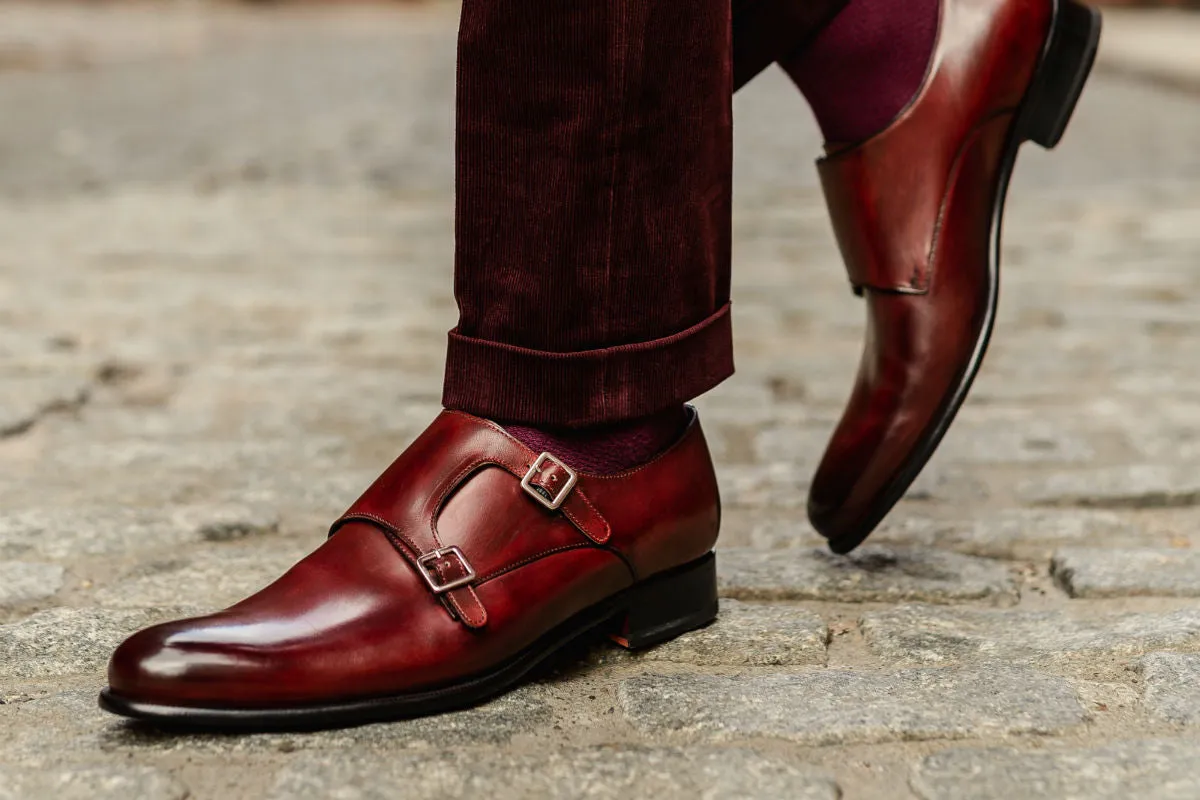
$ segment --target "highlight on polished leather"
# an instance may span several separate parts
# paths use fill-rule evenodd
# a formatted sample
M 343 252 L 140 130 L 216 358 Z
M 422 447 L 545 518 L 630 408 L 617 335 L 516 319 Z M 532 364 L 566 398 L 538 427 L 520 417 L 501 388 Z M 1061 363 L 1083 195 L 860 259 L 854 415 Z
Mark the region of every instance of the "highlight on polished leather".
M 1049 149 L 1057 145 L 1082 92 L 1097 51 L 1101 25 L 1099 13 L 1071 0 L 943 0 L 938 42 L 925 83 L 907 109 L 886 130 L 860 144 L 833 151 L 818 166 L 836 235 L 854 290 L 865 298 L 867 316 L 866 340 L 855 387 L 810 487 L 808 516 L 836 553 L 847 553 L 863 541 L 903 495 L 933 453 L 964 400 L 986 351 L 997 308 L 1000 231 L 1004 202 L 1020 144 L 1030 140 Z
M 480 702 L 516 686 L 546 659 L 580 639 L 608 636 L 627 649 L 651 646 L 713 621 L 717 612 L 714 546 L 719 528 L 719 499 L 709 451 L 694 410 L 689 424 L 677 443 L 645 465 L 613 476 L 579 473 L 551 453 L 534 453 L 492 422 L 460 412 L 445 411 L 334 524 L 327 540 L 272 585 L 223 612 L 151 627 L 132 636 L 113 655 L 101 704 L 108 711 L 165 725 L 222 729 L 298 729 L 348 725 L 444 712 Z

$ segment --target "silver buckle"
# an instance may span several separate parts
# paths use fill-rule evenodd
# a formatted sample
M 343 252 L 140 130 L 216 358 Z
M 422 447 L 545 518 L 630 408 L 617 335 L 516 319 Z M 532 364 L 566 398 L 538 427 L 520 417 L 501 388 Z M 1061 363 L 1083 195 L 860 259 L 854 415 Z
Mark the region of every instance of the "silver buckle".
M 547 452 L 543 452 L 535 461 L 521 481 L 521 488 L 541 504 L 550 510 L 556 510 L 560 508 L 578 481 L 577 473 L 560 460 Z M 541 472 L 541 468 L 548 460 L 568 474 L 568 480 L 551 499 L 547 499 L 532 483 L 533 477 Z
M 426 554 L 418 559 L 420 571 L 430 589 L 437 595 L 469 584 L 476 579 L 476 573 L 458 546 L 451 546 L 436 550 Z M 453 556 L 459 560 L 467 574 L 460 578 L 442 584 L 435 579 L 433 571 L 428 566 L 447 556 Z

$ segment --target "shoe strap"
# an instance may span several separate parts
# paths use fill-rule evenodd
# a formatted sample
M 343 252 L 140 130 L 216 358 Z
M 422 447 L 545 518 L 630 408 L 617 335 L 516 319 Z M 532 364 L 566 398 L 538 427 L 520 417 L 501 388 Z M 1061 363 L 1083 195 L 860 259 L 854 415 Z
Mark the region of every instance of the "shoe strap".
M 611 526 L 586 495 L 587 476 L 578 474 L 551 454 L 536 454 L 493 423 L 466 413 L 446 411 L 403 453 L 331 527 L 331 536 L 349 522 L 363 522 L 380 529 L 420 575 L 435 595 L 441 596 L 453 615 L 469 627 L 480 628 L 487 624 L 487 613 L 472 586 L 476 578 L 469 562 L 470 554 L 444 545 L 437 536 L 436 521 L 445 503 L 460 486 L 485 467 L 499 467 L 521 482 L 526 502 L 535 503 L 549 514 L 560 514 L 593 544 L 605 545 L 611 537 Z
M 835 234 L 851 284 L 855 289 L 907 294 L 923 294 L 929 291 L 932 268 L 931 262 L 944 196 L 945 182 L 927 177 L 925 170 L 935 171 L 929 152 L 904 152 L 902 148 L 892 149 L 894 144 L 904 145 L 905 135 L 892 136 L 890 130 L 879 136 L 886 141 L 871 140 L 860 146 L 832 155 L 818 162 L 818 169 Z

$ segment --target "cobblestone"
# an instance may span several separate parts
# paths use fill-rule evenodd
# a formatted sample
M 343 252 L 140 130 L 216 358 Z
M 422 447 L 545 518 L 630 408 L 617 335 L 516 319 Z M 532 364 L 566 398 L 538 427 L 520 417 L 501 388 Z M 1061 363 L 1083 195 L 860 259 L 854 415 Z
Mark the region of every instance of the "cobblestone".
M 771 605 L 724 599 L 720 605 L 720 617 L 709 626 L 648 650 L 630 654 L 623 650 L 607 648 L 599 653 L 599 661 L 614 661 L 629 657 L 639 660 L 672 662 L 705 666 L 741 666 L 823 665 L 826 660 L 826 648 L 829 637 L 829 628 L 819 615 L 793 605 Z
M 1023 499 L 1034 505 L 1064 505 L 1099 508 L 1131 508 L 1136 509 L 1188 507 L 1200 504 L 1200 482 L 1193 471 L 1181 465 L 1154 464 L 1113 467 L 1055 474 L 1025 482 L 1020 489 Z
M 64 570 L 60 565 L 18 562 L 0 562 L 0 611 L 13 607 L 53 597 L 64 584 Z
M 5 370 L 0 369 L 0 378 L 4 385 L 3 395 L 0 395 L 0 439 L 15 436 L 30 430 L 40 419 L 53 412 L 76 409 L 86 402 L 89 392 L 87 381 L 67 375 L 51 373 L 41 375 L 5 375 Z
M 848 556 L 836 556 L 823 549 L 765 551 L 742 549 L 723 549 L 718 560 L 721 593 L 725 596 L 743 599 L 770 600 L 838 600 L 850 602 L 891 601 L 919 601 L 944 602 L 989 598 L 1015 598 L 1015 585 L 1007 567 L 997 562 L 933 550 L 901 549 L 867 546 Z
M 217 4 L 199 0 L 152 11 L 137 4 L 0 3 L 0 109 L 20 109 L 0 125 L 0 668 L 0 771 L 9 794 L 56 796 L 90 784 L 96 795 L 238 800 L 301 793 L 371 797 L 419 786 L 449 796 L 461 782 L 524 794 L 693 796 L 882 798 L 1076 796 L 1196 797 L 1192 653 L 1200 644 L 1191 552 L 1200 548 L 1200 381 L 1192 368 L 1200 325 L 1200 107 L 1195 100 L 1103 74 L 1090 85 L 1066 139 L 1054 153 L 1023 151 L 1005 218 L 1003 299 L 987 362 L 946 442 L 867 548 L 852 558 L 833 558 L 803 517 L 809 481 L 852 386 L 862 347 L 864 309 L 848 288 L 813 167 L 820 136 L 787 78 L 773 69 L 736 97 L 734 301 L 738 375 L 698 401 L 718 462 L 725 512 L 720 551 L 724 615 L 715 625 L 642 654 L 594 650 L 523 690 L 479 708 L 438 718 L 323 733 L 233 737 L 170 734 L 118 721 L 95 706 L 110 649 L 133 628 L 223 605 L 267 582 L 322 539 L 326 527 L 438 411 L 445 333 L 452 325 L 455 4 Z M 939 762 L 935 740 L 964 737 L 972 749 Z
M 107 662 L 116 646 L 126 637 L 140 628 L 180 616 L 189 616 L 187 608 L 121 609 L 88 608 L 84 609 L 56 608 L 35 614 L 20 621 L 0 626 L 0 678 L 38 678 L 82 674 L 97 674 Z
M 1073 548 L 1061 551 L 1054 557 L 1051 569 L 1060 585 L 1074 598 L 1094 598 L 1146 595 L 1200 597 L 1200 553 L 1187 550 L 1149 550 Z
M 1025 420 L 1019 425 L 997 425 L 994 419 L 991 424 L 979 423 L 971 424 L 970 420 L 964 420 L 967 424 L 954 427 L 938 448 L 939 463 L 1015 464 L 1036 463 L 1088 463 L 1096 453 L 1085 436 L 1065 430 L 1056 420 Z
M 1156 653 L 1141 658 L 1138 667 L 1144 682 L 1144 702 L 1150 713 L 1172 722 L 1193 725 L 1200 725 L 1200 656 L 1175 653 Z
M 70 690 L 0 706 L 0 744 L 5 747 L 6 760 L 28 765 L 42 764 L 63 756 L 69 760 L 83 753 L 102 755 L 115 753 L 135 758 L 145 754 L 232 757 L 253 757 L 292 752 L 314 753 L 382 751 L 393 755 L 401 749 L 437 750 L 447 748 L 502 745 L 519 735 L 527 735 L 546 728 L 554 718 L 543 691 L 536 686 L 517 691 L 478 708 L 416 720 L 400 725 L 377 724 L 308 734 L 278 733 L 238 736 L 175 733 L 121 723 L 98 707 L 96 688 Z
M 212 542 L 224 542 L 278 532 L 281 520 L 279 512 L 269 504 L 237 505 L 205 507 L 198 509 L 191 509 L 183 514 L 185 525 L 193 526 L 201 539 Z
M 25 559 L 31 556 L 64 559 L 82 556 L 115 555 L 160 546 L 180 545 L 194 538 L 193 533 L 152 510 L 83 505 L 70 508 L 36 508 L 0 513 L 0 556 Z
M 190 555 L 143 563 L 130 574 L 118 579 L 114 584 L 97 590 L 91 600 L 104 607 L 146 607 L 184 605 L 202 595 L 212 610 L 232 604 L 267 585 L 284 572 L 310 548 L 303 543 L 290 543 L 246 548 L 213 547 Z
M 834 780 L 820 771 L 742 750 L 608 747 L 527 755 L 491 753 L 412 755 L 353 761 L 319 758 L 285 769 L 268 797 L 277 799 L 337 797 L 346 800 L 384 800 L 395 796 L 397 785 L 420 797 L 447 798 L 482 794 L 502 800 L 521 800 L 534 797 L 573 799 L 662 800 L 703 797 L 707 800 L 733 800 L 748 797 L 785 797 L 800 800 L 837 800 L 842 796 Z
M 643 675 L 622 682 L 620 697 L 625 714 L 638 726 L 651 733 L 678 731 L 697 733 L 721 740 L 763 736 L 821 745 L 1032 733 L 1060 733 L 1082 724 L 1089 718 L 1073 690 L 1063 679 L 1021 669 L 996 668 L 985 671 L 928 669 L 880 673 L 827 670 L 813 673 L 743 677 Z
M 34 798 L 54 798 L 58 800 L 126 800 L 131 797 L 140 800 L 185 800 L 190 794 L 184 785 L 161 771 L 150 768 L 103 765 L 83 765 L 71 768 L 53 768 L 49 770 L 34 770 L 8 769 L 0 762 L 0 800 L 30 800 Z
M 1131 797 L 1152 797 L 1156 800 L 1190 800 L 1200 794 L 1200 745 L 1193 741 L 1165 740 L 1132 740 L 1086 749 L 1056 749 L 1046 752 L 1005 749 L 954 749 L 930 756 L 917 767 L 911 784 L 922 800 L 990 800 L 994 798 L 1050 797 L 1124 800 Z
M 934 606 L 908 605 L 862 615 L 861 629 L 871 651 L 891 663 L 942 663 L 998 660 L 1056 663 L 1136 655 L 1152 650 L 1180 647 L 1200 648 L 1200 608 L 1154 613 L 1109 613 L 1080 617 L 1060 611 L 1027 612 L 945 608 Z
M 1151 538 L 1128 520 L 1112 512 L 1047 509 L 1000 510 L 985 517 L 967 520 L 947 520 L 915 516 L 907 516 L 885 523 L 873 537 L 874 541 L 924 547 L 937 547 L 989 558 L 1046 561 L 1060 546 L 1105 544 L 1118 545 L 1147 544 Z

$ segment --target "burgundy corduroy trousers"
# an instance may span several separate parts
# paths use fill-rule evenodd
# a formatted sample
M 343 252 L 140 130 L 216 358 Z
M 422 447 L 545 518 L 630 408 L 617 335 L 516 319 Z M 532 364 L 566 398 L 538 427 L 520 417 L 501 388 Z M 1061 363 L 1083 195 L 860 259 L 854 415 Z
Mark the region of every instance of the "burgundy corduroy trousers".
M 463 0 L 458 57 L 455 290 L 461 319 L 449 338 L 444 405 L 486 417 L 549 427 L 582 427 L 644 416 L 689 400 L 718 384 L 733 372 L 730 306 L 732 90 L 735 84 L 733 53 L 738 51 L 740 84 L 774 60 L 804 29 L 832 16 L 845 0 L 790 0 L 785 8 L 795 34 L 781 39 L 779 15 L 762 12 L 769 0 L 742 0 L 745 35 L 732 42 L 730 0 Z

